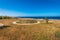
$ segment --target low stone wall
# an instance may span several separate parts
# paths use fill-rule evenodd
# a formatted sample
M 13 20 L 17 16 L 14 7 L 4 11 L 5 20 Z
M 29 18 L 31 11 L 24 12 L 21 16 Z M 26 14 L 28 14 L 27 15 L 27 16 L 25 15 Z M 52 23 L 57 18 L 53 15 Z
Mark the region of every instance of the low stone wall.
M 31 22 L 29 22 L 30 20 L 27 21 L 27 20 L 23 20 L 22 21 L 20 20 L 20 22 L 18 21 L 13 22 L 13 24 L 17 24 L 17 25 L 32 25 L 32 24 L 37 24 L 40 23 L 40 21 L 35 21 L 35 20 L 33 20 Z M 21 22 L 21 23 L 20 23 Z M 26 23 L 25 23 L 26 22 Z

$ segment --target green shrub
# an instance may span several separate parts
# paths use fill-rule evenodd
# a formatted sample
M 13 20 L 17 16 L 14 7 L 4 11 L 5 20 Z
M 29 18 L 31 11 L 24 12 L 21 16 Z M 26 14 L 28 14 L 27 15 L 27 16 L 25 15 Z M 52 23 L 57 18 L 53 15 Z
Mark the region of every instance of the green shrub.
M 15 17 L 4 16 L 0 16 L 0 19 L 13 19 Z
M 55 33 L 55 37 L 60 38 L 60 31 L 58 31 Z

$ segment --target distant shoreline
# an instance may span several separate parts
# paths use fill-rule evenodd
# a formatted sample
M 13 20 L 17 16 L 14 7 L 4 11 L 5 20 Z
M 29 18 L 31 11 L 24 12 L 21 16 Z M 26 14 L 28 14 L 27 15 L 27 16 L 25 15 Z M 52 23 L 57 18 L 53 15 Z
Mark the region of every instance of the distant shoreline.
M 29 18 L 32 19 L 30 18 L 35 19 L 45 19 L 45 17 L 16 17 L 19 18 Z M 60 20 L 60 17 L 46 17 L 50 20 Z

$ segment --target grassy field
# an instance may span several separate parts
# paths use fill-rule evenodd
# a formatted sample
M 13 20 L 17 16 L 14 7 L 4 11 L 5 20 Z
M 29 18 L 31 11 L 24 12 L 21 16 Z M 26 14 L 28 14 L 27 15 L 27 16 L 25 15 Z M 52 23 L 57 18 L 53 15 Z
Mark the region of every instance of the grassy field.
M 13 25 L 12 22 L 20 19 L 2 19 L 1 21 L 0 19 L 0 23 L 6 24 L 5 25 L 5 26 L 6 27 L 0 28 L 0 40 L 60 40 L 60 20 L 50 20 L 54 22 L 48 24 L 42 23 L 37 24 L 33 25 Z

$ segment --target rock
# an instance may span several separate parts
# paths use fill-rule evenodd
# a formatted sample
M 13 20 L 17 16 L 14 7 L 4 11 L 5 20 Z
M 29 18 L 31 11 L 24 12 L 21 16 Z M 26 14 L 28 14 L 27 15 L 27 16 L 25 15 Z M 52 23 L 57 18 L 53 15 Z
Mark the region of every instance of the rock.
M 1 23 L 0 22 L 0 27 L 3 27 L 5 25 Z
M 16 22 L 13 22 L 13 24 L 16 24 Z

